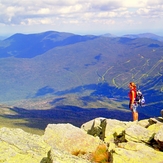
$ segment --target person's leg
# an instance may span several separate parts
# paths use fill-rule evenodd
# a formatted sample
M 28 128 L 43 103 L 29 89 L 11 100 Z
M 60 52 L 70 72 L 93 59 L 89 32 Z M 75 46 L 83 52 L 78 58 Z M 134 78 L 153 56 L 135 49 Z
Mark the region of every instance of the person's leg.
M 133 121 L 138 121 L 138 113 L 136 109 L 137 109 L 137 106 L 135 105 L 133 105 Z
M 133 114 L 133 121 L 138 121 L 138 112 L 132 112 Z
M 135 121 L 138 121 L 138 112 L 135 112 Z

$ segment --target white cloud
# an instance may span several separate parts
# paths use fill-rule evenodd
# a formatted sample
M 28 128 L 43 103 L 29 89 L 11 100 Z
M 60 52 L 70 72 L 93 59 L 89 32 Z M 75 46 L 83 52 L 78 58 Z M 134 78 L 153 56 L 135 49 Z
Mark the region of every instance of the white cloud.
M 121 1 L 123 2 L 123 7 L 130 8 L 136 8 L 145 7 L 147 3 L 148 0 L 125 0 Z
M 162 5 L 163 5 L 163 1 L 161 0 L 147 0 L 147 5 L 149 6 Z
M 111 28 L 118 28 L 120 25 L 125 28 L 125 26 L 129 24 L 134 26 L 136 23 L 144 25 L 149 24 L 152 20 L 156 22 L 156 18 L 163 22 L 163 0 L 154 0 L 156 1 L 150 0 L 102 0 L 98 1 L 92 0 L 34 0 L 36 1 L 30 0 L 0 0 L 0 26 L 7 26 L 28 25 L 29 27 L 36 24 L 41 26 L 46 24 L 50 26 L 55 25 L 55 28 L 63 28 L 63 24 L 67 23 L 65 29 L 69 29 L 73 28 L 81 26 L 81 31 L 83 27 L 87 28 L 90 27 L 98 29 Z M 159 21 L 159 26 L 161 24 Z
M 144 15 L 142 16 L 147 15 L 148 15 L 150 11 L 150 9 L 148 8 L 141 8 L 136 12 L 140 15 Z
M 48 8 L 43 8 L 39 9 L 37 13 L 40 14 L 49 14 L 50 13 L 50 9 Z
M 61 13 L 66 14 L 77 12 L 81 12 L 81 11 L 83 7 L 81 6 L 83 5 L 77 4 L 73 6 L 67 6 L 63 7 L 57 11 L 59 11 L 59 13 L 63 14 Z

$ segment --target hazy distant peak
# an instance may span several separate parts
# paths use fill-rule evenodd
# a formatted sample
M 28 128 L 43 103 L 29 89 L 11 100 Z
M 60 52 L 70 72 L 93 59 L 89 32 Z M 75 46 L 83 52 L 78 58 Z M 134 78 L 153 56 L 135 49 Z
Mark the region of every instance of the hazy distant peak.
M 118 36 L 108 33 L 104 34 L 99 36 L 106 37 L 116 37 Z
M 160 41 L 163 41 L 163 37 L 161 36 L 155 35 L 157 34 L 149 33 L 143 33 L 141 34 L 131 34 L 123 35 L 123 37 L 134 38 L 148 38 Z

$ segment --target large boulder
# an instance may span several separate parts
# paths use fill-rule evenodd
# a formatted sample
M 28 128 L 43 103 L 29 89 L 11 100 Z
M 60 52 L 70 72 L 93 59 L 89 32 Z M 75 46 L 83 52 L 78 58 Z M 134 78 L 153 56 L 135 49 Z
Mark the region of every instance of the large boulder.
M 94 151 L 101 142 L 101 141 L 98 137 L 94 137 L 88 134 L 79 128 L 74 126 L 70 124 L 50 124 L 46 127 L 45 132 L 43 138 L 45 142 L 51 146 L 53 148 L 57 148 L 68 152 L 75 155 L 78 153 L 89 153 Z
M 158 144 L 158 149 L 162 151 L 163 151 L 163 124 L 160 128 L 160 130 L 155 134 L 154 139 Z
M 154 133 L 156 133 L 162 128 L 163 124 L 163 123 L 158 123 L 150 125 L 147 129 L 148 130 Z
M 94 136 L 98 136 L 99 138 L 103 140 L 107 143 L 114 142 L 117 136 L 122 135 L 123 131 L 129 126 L 129 122 L 128 124 L 124 122 L 118 120 L 112 119 L 108 119 L 100 117 L 87 122 L 82 125 L 81 128 L 89 134 Z
M 112 119 L 108 119 L 102 118 L 100 117 L 85 123 L 80 127 L 89 134 L 103 138 L 103 140 L 109 144 L 108 150 L 111 155 L 112 159 L 112 163 L 122 163 L 133 162 L 138 163 L 136 162 L 142 163 L 146 162 L 159 163 L 163 162 L 163 153 L 161 152 L 163 148 L 163 123 L 162 118 L 152 118 L 136 122 L 125 122 Z
M 119 143 L 118 147 L 114 149 L 114 152 L 112 152 L 112 158 L 113 162 L 112 163 L 146 163 L 162 163 L 163 161 L 163 153 L 156 150 L 155 150 L 149 146 L 146 145 L 142 143 L 130 142 L 126 142 L 128 143 Z
M 136 162 L 142 163 L 146 162 L 159 163 L 163 163 L 163 117 L 157 118 L 151 118 L 147 120 L 143 120 L 138 122 L 124 122 L 113 119 L 97 118 L 86 123 L 81 126 L 81 128 L 76 127 L 70 124 L 49 124 L 45 130 L 45 132 L 43 136 L 27 133 L 20 129 L 0 128 L 0 162 L 5 163 L 12 163 L 16 162 L 27 163 L 25 162 L 40 163 L 81 163 L 100 162 L 99 160 L 112 163 L 121 163 Z
M 154 137 L 154 133 L 151 131 L 143 127 L 136 124 L 133 125 L 129 127 L 125 130 L 125 139 L 128 141 L 139 142 L 150 143 L 150 142 L 153 138 Z
M 88 133 L 89 134 L 93 136 L 97 136 L 102 140 L 104 140 L 105 136 L 105 133 L 107 122 L 106 123 L 107 119 L 100 117 L 102 118 L 97 118 L 85 123 L 81 126 L 81 129 Z
M 11 163 L 20 163 L 18 162 L 25 163 L 29 162 L 36 163 L 41 162 L 44 157 L 46 157 L 47 153 L 50 149 L 50 146 L 45 143 L 41 137 L 41 136 L 28 133 L 20 129 L 11 129 L 3 127 L 4 128 L 0 128 L 0 162 Z

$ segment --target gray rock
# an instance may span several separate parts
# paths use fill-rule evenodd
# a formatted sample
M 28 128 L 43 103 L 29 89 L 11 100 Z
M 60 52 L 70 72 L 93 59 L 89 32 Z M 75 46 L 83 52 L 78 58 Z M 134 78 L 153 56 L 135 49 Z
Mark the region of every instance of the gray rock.
M 105 152 L 102 156 L 109 157 L 109 161 L 113 163 L 118 163 L 116 162 L 125 163 L 134 162 L 145 163 L 143 162 L 162 163 L 163 161 L 163 153 L 160 151 L 163 151 L 163 117 L 155 118 L 151 118 L 147 120 L 143 120 L 138 122 L 124 122 L 113 119 L 108 119 L 100 117 L 87 122 L 81 126 L 81 128 L 76 127 L 70 124 L 50 124 L 46 127 L 45 132 L 43 136 L 27 133 L 20 129 L 0 128 L 0 162 L 5 163 L 11 163 L 16 162 L 27 163 L 27 162 L 38 163 L 89 163 L 93 161 L 92 158 L 101 158 L 101 149 L 100 145 L 104 143 L 106 145 Z M 96 152 L 98 148 L 100 151 Z
M 115 148 L 113 154 L 112 152 L 113 162 L 111 163 L 162 163 L 163 161 L 163 156 L 162 152 L 155 150 L 149 146 L 146 145 L 142 143 L 130 142 L 126 142 L 128 143 L 121 143 L 120 142 L 119 147 Z
M 61 149 L 68 152 L 72 154 L 75 153 L 86 153 L 93 152 L 101 142 L 101 141 L 98 137 L 94 137 L 88 134 L 79 128 L 74 126 L 70 124 L 50 124 L 46 127 L 45 132 L 43 138 L 45 142 L 51 146 L 52 148 L 56 148 Z
M 93 135 L 94 136 L 98 136 L 102 141 L 103 139 L 106 143 L 110 142 L 114 142 L 114 140 L 115 140 L 117 136 L 122 135 L 123 131 L 128 127 L 129 123 L 128 124 L 128 125 L 124 122 L 118 120 L 112 119 L 108 119 L 100 117 L 85 123 L 80 127 L 89 134 Z
M 47 158 L 42 159 L 41 163 L 89 163 L 91 162 L 85 159 L 83 159 L 77 156 L 72 155 L 65 151 L 57 149 L 52 148 L 48 153 L 47 156 Z
M 151 118 L 147 121 L 149 121 L 149 125 L 152 125 L 157 123 L 161 123 L 162 125 L 163 121 L 163 118 L 162 117 L 159 117 L 155 118 Z
M 25 163 L 29 162 L 36 163 L 40 162 L 42 159 L 42 158 L 46 156 L 48 151 L 50 150 L 50 146 L 49 146 L 45 143 L 41 137 L 41 136 L 28 133 L 20 129 L 11 129 L 3 127 L 4 128 L 0 128 L 0 162 L 9 163 L 18 162 Z
M 97 118 L 95 119 L 90 121 L 82 125 L 81 128 L 82 129 L 88 133 L 89 134 L 94 136 L 98 136 L 101 140 L 104 140 L 105 136 L 105 132 L 107 123 L 107 119 L 103 118 Z
M 154 139 L 158 144 L 158 148 L 162 151 L 163 151 L 163 126 L 162 126 L 159 131 L 155 134 Z
M 139 142 L 150 143 L 150 142 L 153 138 L 154 137 L 154 133 L 151 131 L 150 131 L 143 127 L 136 124 L 135 124 L 131 126 L 125 130 L 125 139 L 128 141 Z

